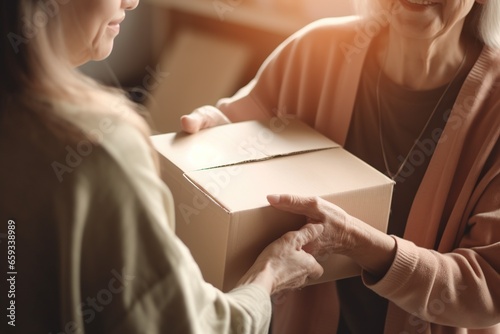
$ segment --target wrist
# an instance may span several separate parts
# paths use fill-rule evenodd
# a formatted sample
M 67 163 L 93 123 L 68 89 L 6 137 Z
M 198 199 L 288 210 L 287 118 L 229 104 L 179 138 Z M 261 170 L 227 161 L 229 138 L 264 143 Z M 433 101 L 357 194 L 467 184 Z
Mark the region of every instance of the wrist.
M 359 220 L 352 232 L 353 238 L 353 247 L 349 249 L 346 255 L 348 256 L 361 266 L 363 270 L 375 277 L 383 277 L 388 271 L 394 260 L 396 252 L 396 241 L 390 236 Z
M 257 263 L 252 266 L 242 278 L 239 282 L 238 286 L 250 284 L 257 284 L 263 288 L 271 295 L 275 288 L 274 280 L 275 280 L 271 264 L 267 261 L 264 263 Z

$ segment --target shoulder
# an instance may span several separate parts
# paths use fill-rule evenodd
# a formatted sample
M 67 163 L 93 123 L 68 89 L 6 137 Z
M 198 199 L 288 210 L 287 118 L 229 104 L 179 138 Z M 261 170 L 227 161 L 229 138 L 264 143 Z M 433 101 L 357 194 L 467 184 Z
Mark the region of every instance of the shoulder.
M 342 17 L 334 17 L 319 19 L 307 25 L 293 34 L 291 37 L 292 39 L 311 38 L 330 37 L 328 38 L 342 37 L 343 34 L 349 35 L 355 33 L 357 29 L 364 21 L 363 19 L 357 16 L 346 16 Z
M 297 66 L 301 67 L 306 66 L 312 67 L 320 71 L 328 64 L 336 68 L 347 62 L 350 63 L 356 59 L 362 60 L 372 41 L 388 24 L 382 19 L 367 19 L 356 16 L 348 16 L 344 17 L 338 17 L 321 19 L 309 24 L 292 35 L 283 42 L 270 56 L 266 61 L 265 65 L 273 64 L 284 69 L 292 69 Z
M 481 118 L 483 125 L 481 125 L 484 129 L 490 128 L 492 133 L 496 133 L 496 139 L 497 141 L 500 127 L 500 49 L 495 49 L 485 46 L 474 67 L 469 74 L 472 88 L 463 90 L 467 93 L 472 91 L 476 100 L 481 102 L 476 109 L 480 112 L 476 115 Z M 467 100 L 463 105 L 466 105 Z
M 379 34 L 384 29 L 388 26 L 388 18 L 384 16 L 368 18 L 363 18 L 359 16 L 346 16 L 342 17 L 336 17 L 320 19 L 309 24 L 292 35 L 287 42 L 311 42 L 316 45 L 323 45 L 338 46 L 347 44 L 354 47 L 363 48 L 367 47 L 373 38 Z
M 344 17 L 342 18 L 325 18 L 311 23 L 299 30 L 286 39 L 277 50 L 279 52 L 303 53 L 319 49 L 326 50 L 335 48 L 340 44 L 352 41 L 355 33 L 355 28 L 359 20 L 355 17 Z M 318 56 L 322 56 L 321 55 L 318 51 Z
M 500 49 L 492 48 L 488 46 L 483 46 L 482 50 L 478 58 L 474 67 L 471 71 L 471 76 L 479 83 L 483 85 L 488 85 L 497 90 L 500 86 Z
M 76 192 L 82 191 L 82 183 L 89 184 L 87 197 L 96 192 L 109 194 L 108 201 L 115 202 L 118 208 L 126 191 L 129 195 L 128 201 L 136 200 L 136 204 L 148 209 L 156 219 L 165 222 L 167 214 L 171 214 L 171 196 L 169 190 L 159 177 L 154 158 L 155 153 L 146 136 L 131 122 L 126 114 L 114 113 L 104 113 L 81 111 L 75 111 L 69 119 L 85 133 L 85 137 L 67 146 L 67 155 L 59 169 L 60 179 L 68 177 L 74 181 L 67 186 Z M 168 219 L 173 225 L 173 216 Z M 124 113 L 135 112 L 127 109 Z
M 83 110 L 71 110 L 71 112 L 65 115 L 66 120 L 80 130 L 83 134 L 77 139 L 73 140 L 66 146 L 66 150 L 71 156 L 66 158 L 66 162 L 73 159 L 73 163 L 68 165 L 79 172 L 83 171 L 82 167 L 91 168 L 97 164 L 105 163 L 109 164 L 109 168 L 120 168 L 127 170 L 141 165 L 147 168 L 154 169 L 150 150 L 146 140 L 139 130 L 126 120 L 126 115 L 103 113 L 92 111 L 88 111 Z M 101 170 L 97 175 L 103 174 L 107 170 Z

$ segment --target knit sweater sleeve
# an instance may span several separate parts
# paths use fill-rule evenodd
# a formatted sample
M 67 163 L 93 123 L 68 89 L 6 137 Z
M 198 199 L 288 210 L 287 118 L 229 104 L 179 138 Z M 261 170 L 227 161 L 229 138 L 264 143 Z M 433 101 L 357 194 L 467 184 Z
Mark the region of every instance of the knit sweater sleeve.
M 83 282 L 81 287 L 76 286 L 75 290 L 82 290 L 83 296 L 100 296 L 102 287 L 107 287 L 110 279 L 106 273 L 123 271 L 125 280 L 120 292 L 114 296 L 113 301 L 98 311 L 90 321 L 89 317 L 81 319 L 86 331 L 94 333 L 262 333 L 268 330 L 272 306 L 269 295 L 263 288 L 253 284 L 243 286 L 228 293 L 224 293 L 205 282 L 199 269 L 186 246 L 179 240 L 168 224 L 172 218 L 173 204 L 171 194 L 156 173 L 146 140 L 132 127 L 119 119 L 113 121 L 113 131 L 107 134 L 79 170 L 79 179 L 94 181 L 85 183 L 87 192 L 78 187 L 78 207 L 85 203 L 94 203 L 78 208 L 82 236 L 81 267 L 80 277 L 73 283 Z
M 390 300 L 409 313 L 425 321 L 448 326 L 470 328 L 483 328 L 495 325 L 500 321 L 500 176 L 498 174 L 488 185 L 477 204 L 473 214 L 469 219 L 467 229 L 458 248 L 446 254 L 418 247 L 414 243 L 396 237 L 397 251 L 395 259 L 390 269 L 382 279 L 375 282 L 367 273 L 363 273 L 364 283 L 379 294 Z

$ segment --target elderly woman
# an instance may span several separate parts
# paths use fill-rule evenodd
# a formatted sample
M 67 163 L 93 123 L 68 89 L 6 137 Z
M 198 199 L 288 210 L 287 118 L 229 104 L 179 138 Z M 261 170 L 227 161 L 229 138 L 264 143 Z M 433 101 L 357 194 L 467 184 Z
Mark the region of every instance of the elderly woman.
M 243 333 L 268 332 L 271 314 L 270 294 L 284 289 L 300 287 L 307 278 L 321 275 L 322 269 L 312 256 L 302 250 L 302 246 L 317 238 L 324 229 L 320 225 L 309 225 L 297 232 L 291 232 L 268 247 L 242 279 L 239 287 L 225 294 L 204 282 L 199 269 L 187 249 L 173 233 L 173 205 L 170 193 L 158 176 L 153 151 L 149 144 L 147 126 L 121 92 L 102 87 L 77 71 L 75 67 L 88 61 L 104 59 L 110 53 L 126 12 L 135 8 L 139 0 L 15 0 L 1 0 L 0 97 L 0 155 L 2 159 L 0 178 L 0 215 L 2 238 L 0 244 L 2 250 L 1 271 L 8 274 L 8 287 L 2 275 L 2 332 L 31 333 Z
M 495 0 L 378 0 L 359 3 L 363 16 L 321 20 L 306 27 L 289 38 L 268 58 L 253 81 L 231 98 L 221 100 L 215 108 L 203 107 L 180 119 L 185 131 L 194 132 L 205 127 L 251 119 L 264 119 L 277 114 L 292 114 L 308 123 L 394 180 L 395 184 L 388 235 L 377 231 L 331 204 L 317 198 L 303 198 L 298 194 L 269 196 L 270 203 L 278 208 L 307 216 L 311 221 L 326 226 L 322 236 L 311 248 L 318 255 L 332 252 L 349 256 L 362 267 L 362 276 L 310 287 L 282 296 L 275 305 L 274 333 L 403 333 L 500 333 L 500 97 L 500 2 Z

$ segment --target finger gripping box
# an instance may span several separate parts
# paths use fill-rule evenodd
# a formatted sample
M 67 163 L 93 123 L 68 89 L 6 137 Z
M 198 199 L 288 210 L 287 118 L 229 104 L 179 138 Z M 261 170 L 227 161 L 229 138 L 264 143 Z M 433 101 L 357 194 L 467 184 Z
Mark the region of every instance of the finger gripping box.
M 270 206 L 265 197 L 269 194 L 293 194 L 305 196 L 318 196 L 338 205 L 347 212 L 382 231 L 386 232 L 393 186 L 393 181 L 343 149 L 337 144 L 299 120 L 284 118 L 274 118 L 267 121 L 250 121 L 230 124 L 203 130 L 196 134 L 173 133 L 153 136 L 152 141 L 161 158 L 162 177 L 173 193 L 176 211 L 176 233 L 187 246 L 200 267 L 206 281 L 225 291 L 232 289 L 266 246 L 288 231 L 299 229 L 306 221 L 304 217 L 280 211 Z M 324 275 L 313 283 L 335 280 L 360 274 L 360 268 L 347 257 L 333 254 L 319 259 L 325 270 Z

